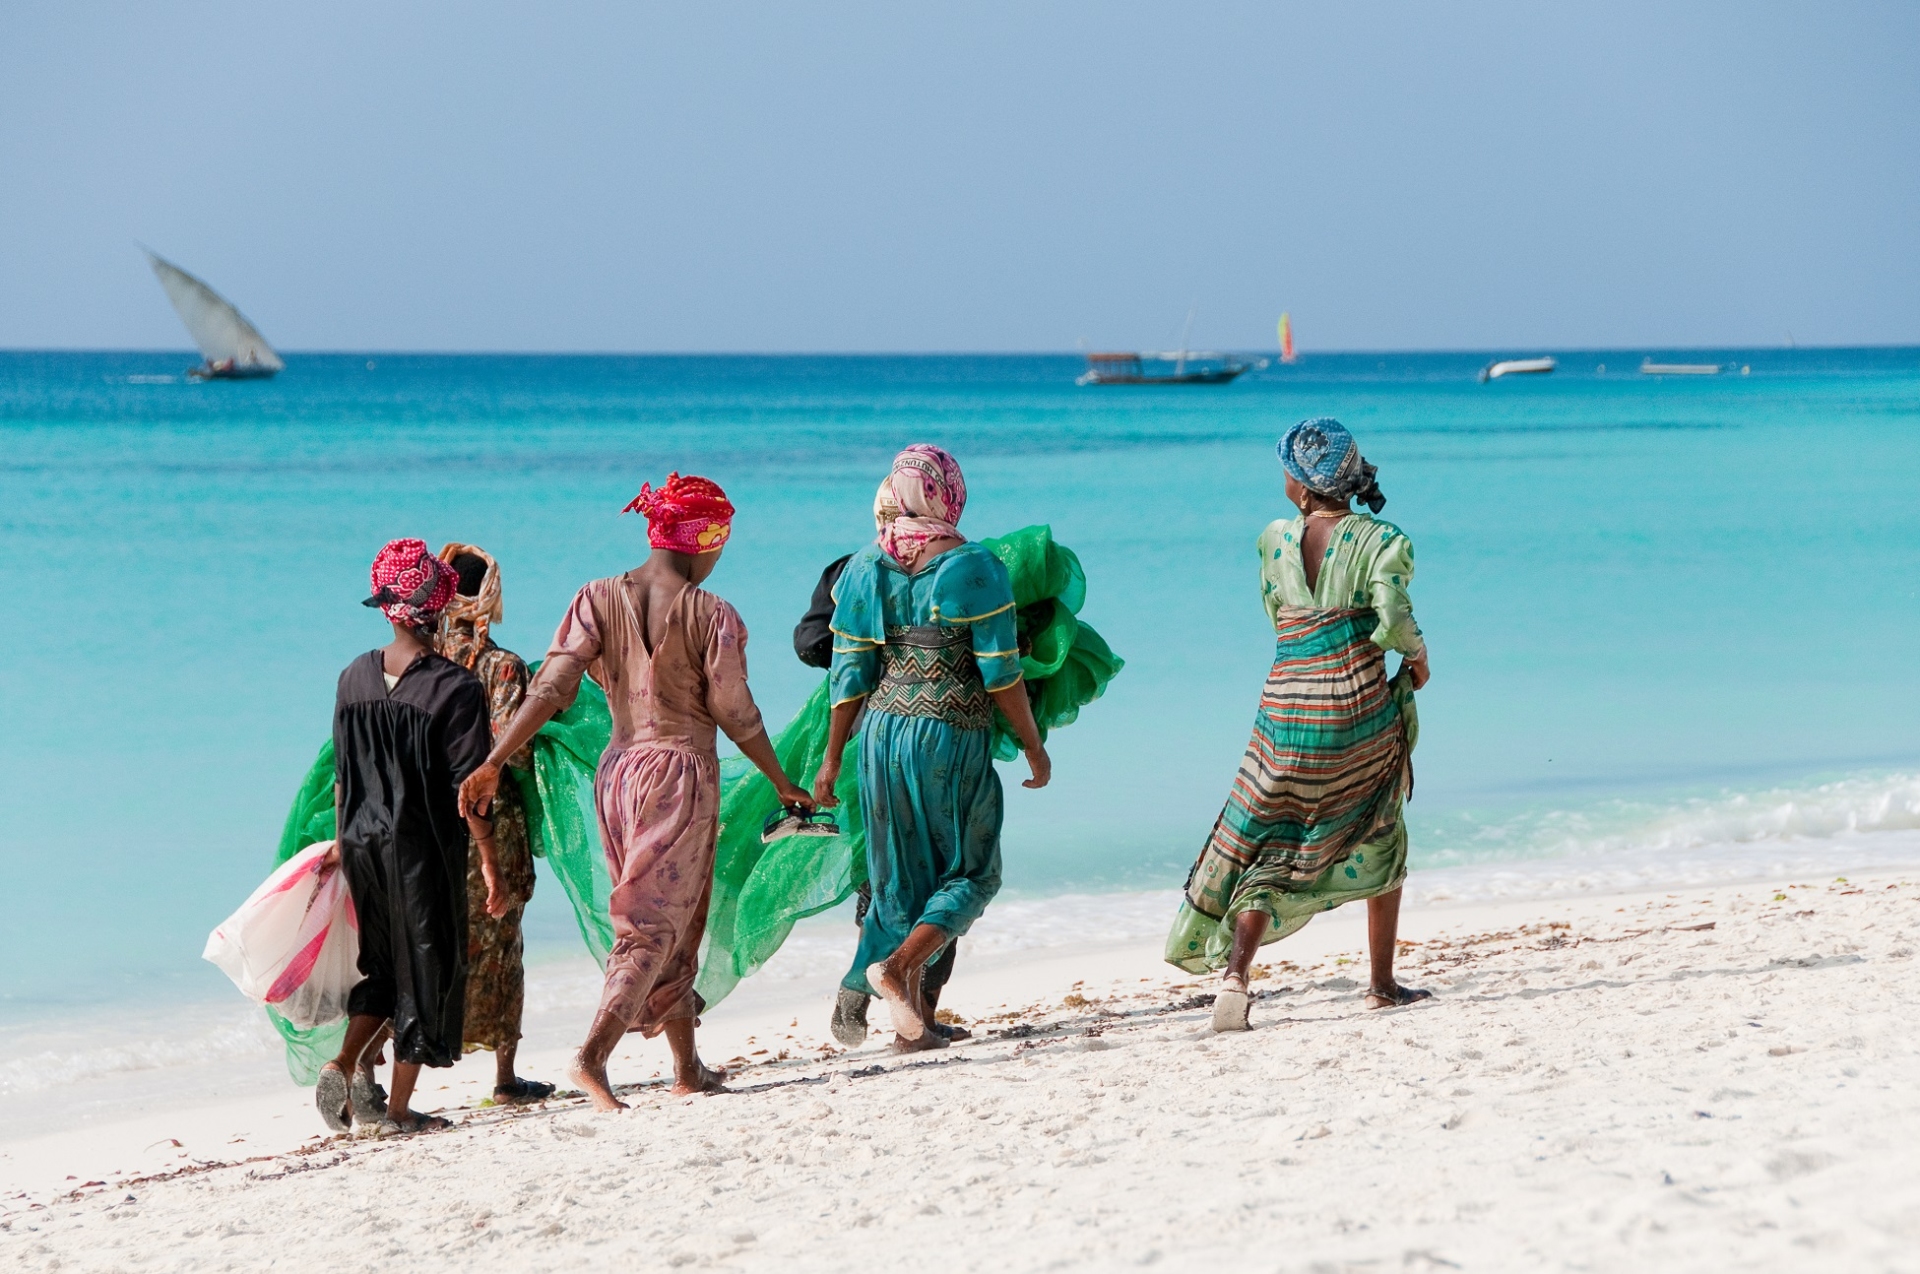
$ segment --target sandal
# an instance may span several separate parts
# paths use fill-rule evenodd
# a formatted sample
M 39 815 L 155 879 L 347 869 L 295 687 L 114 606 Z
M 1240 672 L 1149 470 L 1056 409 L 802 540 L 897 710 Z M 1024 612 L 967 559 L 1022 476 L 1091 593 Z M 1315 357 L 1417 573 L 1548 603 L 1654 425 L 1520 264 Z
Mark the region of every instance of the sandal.
M 387 1091 L 375 1081 L 357 1070 L 350 1081 L 351 1115 L 354 1121 L 363 1125 L 376 1124 L 384 1120 L 388 1112 Z
M 336 1064 L 329 1062 L 321 1069 L 315 1088 L 315 1102 L 320 1115 L 328 1128 L 335 1133 L 350 1132 L 352 1115 L 348 1080 Z
M 1429 990 L 1408 988 L 1395 984 L 1392 988 L 1384 990 L 1370 987 L 1366 994 L 1369 1001 L 1380 1001 L 1380 1003 L 1369 1003 L 1369 1009 L 1378 1009 L 1402 1007 L 1433 998 Z
M 496 1104 L 517 1106 L 542 1101 L 551 1096 L 556 1090 L 554 1084 L 517 1077 L 509 1085 L 497 1086 L 492 1093 Z
M 1224 981 L 1223 989 L 1216 995 L 1213 1007 L 1212 1028 L 1216 1033 L 1250 1030 L 1250 1007 L 1251 999 L 1244 980 L 1230 975 Z
M 840 1044 L 848 1048 L 856 1048 L 865 1043 L 869 1033 L 867 1018 L 870 997 L 852 988 L 840 987 L 831 1020 L 831 1033 Z
M 927 1033 L 924 1021 L 916 1008 L 907 997 L 889 993 L 885 979 L 886 967 L 883 962 L 874 962 L 865 971 L 868 981 L 889 1009 L 892 1026 L 899 1037 L 909 1041 L 919 1040 Z M 914 987 L 908 986 L 908 995 L 913 993 Z
M 405 1122 L 391 1118 L 383 1119 L 379 1125 L 377 1135 L 382 1138 L 428 1132 L 435 1132 L 449 1129 L 453 1126 L 451 1121 L 443 1117 L 429 1114 L 415 1114 Z

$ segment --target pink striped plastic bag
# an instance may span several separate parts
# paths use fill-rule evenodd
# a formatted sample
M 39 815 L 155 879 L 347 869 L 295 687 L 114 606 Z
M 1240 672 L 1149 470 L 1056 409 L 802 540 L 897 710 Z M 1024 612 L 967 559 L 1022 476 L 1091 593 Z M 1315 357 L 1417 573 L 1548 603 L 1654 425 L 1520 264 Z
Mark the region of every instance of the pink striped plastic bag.
M 311 1029 L 346 1017 L 348 993 L 361 978 L 357 966 L 358 943 L 357 922 L 344 872 L 336 870 L 321 878 L 322 861 L 334 842 L 328 840 L 306 847 L 275 870 L 238 909 L 210 934 L 202 957 L 220 968 L 250 1000 L 273 1009 L 295 1027 Z

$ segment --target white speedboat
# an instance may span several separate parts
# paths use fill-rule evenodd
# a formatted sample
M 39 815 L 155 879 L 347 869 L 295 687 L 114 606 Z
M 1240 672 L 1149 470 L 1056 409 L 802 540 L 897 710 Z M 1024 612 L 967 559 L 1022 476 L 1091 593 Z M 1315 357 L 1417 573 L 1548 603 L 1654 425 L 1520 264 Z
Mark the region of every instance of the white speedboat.
M 1496 361 L 1489 364 L 1479 373 L 1481 383 L 1511 375 L 1552 373 L 1557 367 L 1557 361 L 1551 357 Z

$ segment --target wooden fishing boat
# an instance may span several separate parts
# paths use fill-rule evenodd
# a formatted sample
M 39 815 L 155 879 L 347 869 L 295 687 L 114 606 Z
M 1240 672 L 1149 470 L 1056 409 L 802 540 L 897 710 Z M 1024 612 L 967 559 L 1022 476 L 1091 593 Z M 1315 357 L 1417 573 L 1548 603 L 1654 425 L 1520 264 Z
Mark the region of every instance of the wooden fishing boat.
M 186 373 L 193 380 L 234 380 L 270 378 L 284 368 L 284 362 L 257 329 L 230 303 L 201 280 L 144 248 L 154 273 L 203 356 L 203 362 Z

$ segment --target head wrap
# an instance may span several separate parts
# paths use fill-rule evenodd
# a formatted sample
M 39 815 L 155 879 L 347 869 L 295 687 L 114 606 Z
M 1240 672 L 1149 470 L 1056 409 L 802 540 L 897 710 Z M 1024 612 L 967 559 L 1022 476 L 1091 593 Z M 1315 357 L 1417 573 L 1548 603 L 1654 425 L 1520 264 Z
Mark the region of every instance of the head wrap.
M 882 480 L 876 493 L 873 509 L 876 531 L 884 531 L 888 524 L 900 517 L 903 511 L 897 498 L 893 492 L 891 474 Z
M 647 518 L 649 543 L 653 547 L 695 555 L 717 550 L 728 541 L 735 509 L 718 484 L 699 476 L 682 477 L 676 471 L 657 489 L 646 483 L 623 512 L 640 512 Z
M 371 596 L 363 600 L 363 605 L 380 608 L 390 621 L 412 628 L 432 627 L 457 590 L 457 574 L 453 568 L 431 554 L 423 540 L 409 538 L 392 540 L 377 554 L 370 571 Z
M 500 573 L 496 560 L 483 549 L 469 544 L 450 541 L 439 553 L 440 560 L 452 566 L 456 557 L 466 554 L 485 562 L 484 576 L 477 592 L 471 596 L 458 592 L 458 568 L 456 568 L 456 592 L 445 608 L 441 622 L 443 647 L 449 643 L 444 639 L 459 638 L 454 644 L 472 644 L 475 659 L 488 643 L 490 623 L 503 619 L 503 604 Z M 471 665 L 471 660 L 464 658 L 457 661 Z
M 1386 501 L 1377 484 L 1377 467 L 1366 462 L 1350 432 L 1334 418 L 1322 417 L 1303 421 L 1290 428 L 1276 447 L 1285 471 L 1314 493 L 1340 500 L 1358 499 L 1374 513 L 1381 511 Z
M 968 496 L 958 463 L 947 451 L 929 444 L 915 444 L 898 453 L 886 484 L 900 508 L 899 515 L 879 527 L 878 544 L 910 571 L 916 569 L 929 542 L 943 538 L 965 540 L 957 527 Z M 875 513 L 878 521 L 882 502 L 877 499 Z

